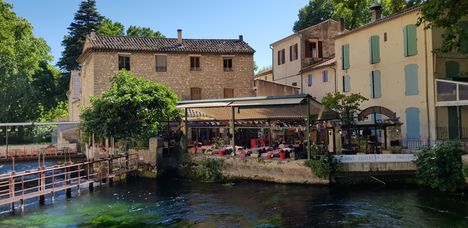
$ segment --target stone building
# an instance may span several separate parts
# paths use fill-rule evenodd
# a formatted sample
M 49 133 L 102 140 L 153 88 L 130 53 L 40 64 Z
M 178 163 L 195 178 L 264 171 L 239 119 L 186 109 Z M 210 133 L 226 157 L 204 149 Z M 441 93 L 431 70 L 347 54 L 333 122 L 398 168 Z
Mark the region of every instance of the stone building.
M 178 38 L 156 38 L 113 36 L 105 36 L 92 33 L 87 36 L 82 53 L 78 60 L 81 65 L 81 99 L 80 103 L 84 106 L 89 106 L 91 97 L 98 96 L 110 86 L 109 77 L 123 68 L 149 80 L 165 84 L 173 90 L 181 100 L 209 99 L 254 96 L 253 85 L 253 58 L 254 50 L 244 41 L 242 35 L 237 39 L 182 39 L 182 30 L 178 30 Z
M 338 21 L 332 19 L 328 19 L 318 24 L 306 28 L 271 44 L 273 61 L 272 65 L 273 73 L 273 80 L 280 83 L 300 87 L 302 93 L 309 93 L 314 96 L 313 91 L 307 91 L 303 76 L 310 67 L 327 61 L 334 58 L 335 50 L 334 43 L 334 39 L 336 35 L 345 31 L 344 26 L 344 20 Z M 326 69 L 331 71 L 333 69 Z

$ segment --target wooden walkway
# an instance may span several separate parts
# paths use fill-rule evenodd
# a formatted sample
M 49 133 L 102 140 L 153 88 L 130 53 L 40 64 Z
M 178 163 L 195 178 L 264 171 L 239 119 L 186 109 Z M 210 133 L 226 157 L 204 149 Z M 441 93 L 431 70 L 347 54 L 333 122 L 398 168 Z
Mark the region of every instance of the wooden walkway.
M 95 182 L 101 185 L 104 183 L 112 184 L 115 177 L 120 177 L 123 175 L 137 170 L 137 155 L 129 155 L 127 156 L 120 156 L 92 161 L 88 161 L 74 164 L 67 164 L 48 167 L 42 167 L 37 169 L 24 171 L 23 172 L 0 175 L 0 206 L 10 205 L 11 209 L 15 211 L 15 203 L 19 202 L 22 211 L 24 208 L 24 201 L 28 199 L 39 198 L 39 203 L 44 204 L 46 195 L 50 195 L 53 202 L 56 192 L 65 191 L 67 197 L 71 197 L 72 189 L 77 191 L 78 196 L 83 186 L 87 187 L 92 190 Z

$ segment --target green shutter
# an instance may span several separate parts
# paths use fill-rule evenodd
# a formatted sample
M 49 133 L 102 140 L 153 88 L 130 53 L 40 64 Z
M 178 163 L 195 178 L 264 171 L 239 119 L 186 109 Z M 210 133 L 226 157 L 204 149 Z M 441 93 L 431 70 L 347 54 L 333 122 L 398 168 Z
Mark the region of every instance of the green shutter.
M 407 139 L 419 139 L 420 137 L 420 120 L 419 116 L 420 112 L 418 108 L 414 107 L 410 107 L 406 109 L 406 135 Z
M 342 68 L 343 70 L 348 69 L 349 69 L 350 65 L 349 62 L 349 44 L 344 44 L 346 45 L 342 45 Z
M 459 76 L 459 66 L 458 62 L 454 61 L 448 61 L 445 63 L 446 71 L 446 77 L 447 79 L 451 79 Z
M 461 39 L 460 51 L 463 53 L 468 53 L 468 21 L 462 21 L 460 22 L 461 28 L 461 30 L 464 34 L 465 36 L 466 37 Z
M 349 75 L 345 75 L 344 77 L 343 75 L 343 92 L 350 92 L 351 88 L 350 90 L 350 79 Z
M 379 98 L 382 96 L 381 87 L 381 75 L 379 70 L 375 70 L 377 71 L 371 71 L 370 78 L 370 88 L 371 98 Z
M 404 55 L 407 56 L 412 56 L 417 54 L 417 46 L 416 25 L 412 24 L 408 25 L 406 25 L 404 29 Z
M 370 59 L 370 61 L 371 64 L 379 63 L 380 62 L 380 58 L 379 41 L 379 36 L 375 35 L 376 36 L 371 36 L 369 40 Z
M 418 85 L 418 65 L 416 64 L 408 64 L 410 65 L 406 65 L 404 69 L 405 73 L 405 94 L 406 96 L 417 95 L 419 94 Z

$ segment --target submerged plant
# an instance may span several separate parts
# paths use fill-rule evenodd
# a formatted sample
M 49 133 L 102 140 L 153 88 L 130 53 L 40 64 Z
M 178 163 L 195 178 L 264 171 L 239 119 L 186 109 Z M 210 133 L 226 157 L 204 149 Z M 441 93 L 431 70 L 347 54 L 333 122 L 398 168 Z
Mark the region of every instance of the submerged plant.
M 417 169 L 416 176 L 418 184 L 430 187 L 445 192 L 453 192 L 462 189 L 465 185 L 465 183 L 462 172 L 462 165 L 463 167 L 461 156 L 463 152 L 459 141 L 455 141 L 449 140 L 450 141 L 445 141 L 432 147 L 427 147 L 419 154 L 416 161 Z

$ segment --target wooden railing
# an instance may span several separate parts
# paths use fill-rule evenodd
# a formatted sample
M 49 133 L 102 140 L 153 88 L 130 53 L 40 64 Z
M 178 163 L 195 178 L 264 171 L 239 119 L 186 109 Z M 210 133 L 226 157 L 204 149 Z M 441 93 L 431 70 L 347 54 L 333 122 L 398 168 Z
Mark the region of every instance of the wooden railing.
M 79 162 L 81 163 L 59 165 L 48 167 L 41 167 L 37 169 L 25 171 L 17 173 L 14 172 L 6 174 L 0 175 L 0 206 L 10 204 L 12 210 L 15 210 L 15 203 L 19 201 L 22 211 L 24 208 L 24 200 L 38 197 L 40 203 L 45 203 L 45 196 L 50 194 L 54 202 L 56 192 L 65 191 L 67 197 L 71 197 L 71 192 L 74 188 L 79 196 L 82 186 L 88 186 L 91 191 L 95 183 L 101 184 L 106 183 L 112 184 L 114 177 L 120 177 L 124 174 L 137 170 L 138 162 L 137 155 L 133 155 L 119 156 L 93 161 Z

